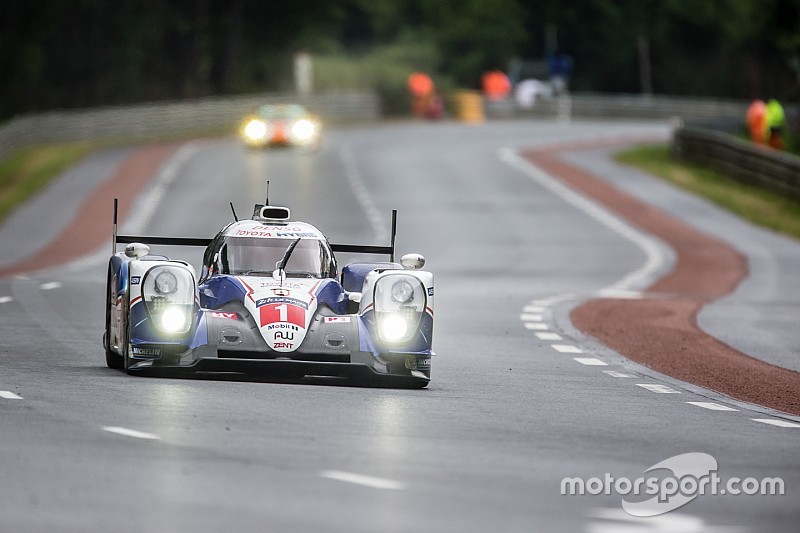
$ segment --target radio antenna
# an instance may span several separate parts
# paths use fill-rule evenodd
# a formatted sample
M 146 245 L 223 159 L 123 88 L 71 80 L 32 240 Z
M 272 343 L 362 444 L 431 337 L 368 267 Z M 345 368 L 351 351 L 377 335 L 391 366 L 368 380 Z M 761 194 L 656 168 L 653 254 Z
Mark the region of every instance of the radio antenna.
M 234 206 L 232 202 L 230 202 L 230 206 L 232 211 L 235 222 L 238 222 L 239 220 L 236 214 Z
M 268 179 L 266 182 L 266 200 L 265 205 L 270 205 L 269 202 L 269 190 L 270 182 Z

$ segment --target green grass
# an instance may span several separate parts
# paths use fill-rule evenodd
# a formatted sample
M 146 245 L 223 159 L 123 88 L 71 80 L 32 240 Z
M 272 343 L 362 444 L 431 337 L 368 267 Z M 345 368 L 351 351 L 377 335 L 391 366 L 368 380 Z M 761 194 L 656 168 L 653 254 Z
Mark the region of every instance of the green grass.
M 615 154 L 615 158 L 618 162 L 632 166 L 670 182 L 682 188 L 704 197 L 721 206 L 757 224 L 796 238 L 800 240 L 800 201 L 788 197 L 759 187 L 739 182 L 706 168 L 677 161 L 671 157 L 669 145 L 646 145 Z
M 4 219 L 15 207 L 24 202 L 52 181 L 56 176 L 81 160 L 96 147 L 92 143 L 86 142 L 54 145 L 44 145 L 25 148 L 17 151 L 7 158 L 0 161 L 0 222 Z

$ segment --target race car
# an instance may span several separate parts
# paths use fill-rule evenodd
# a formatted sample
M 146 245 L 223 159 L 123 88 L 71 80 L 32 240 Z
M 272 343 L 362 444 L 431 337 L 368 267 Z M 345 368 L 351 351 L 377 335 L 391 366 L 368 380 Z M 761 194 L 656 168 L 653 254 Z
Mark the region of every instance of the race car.
M 198 239 L 117 235 L 115 198 L 113 243 L 114 251 L 108 265 L 104 343 L 107 366 L 142 375 L 258 375 L 293 380 L 311 377 L 341 378 L 359 383 L 418 388 L 428 386 L 431 370 L 434 297 L 433 274 L 422 269 L 426 260 L 419 254 L 407 254 L 395 263 L 396 210 L 392 217 L 392 237 L 390 246 L 332 245 L 316 227 L 305 222 L 291 221 L 289 208 L 256 204 L 251 220 L 236 219 L 211 239 Z M 206 246 L 199 277 L 190 263 L 150 253 L 150 245 Z M 339 272 L 334 252 L 389 256 L 387 262 L 350 262 Z M 128 243 L 124 252 L 116 252 L 118 243 Z
M 248 147 L 264 147 L 270 145 L 278 145 L 308 147 L 315 147 L 320 140 L 321 126 L 319 120 L 308 112 L 301 104 L 289 104 L 285 105 L 264 105 L 259 108 L 256 113 L 246 118 L 241 127 L 241 136 Z

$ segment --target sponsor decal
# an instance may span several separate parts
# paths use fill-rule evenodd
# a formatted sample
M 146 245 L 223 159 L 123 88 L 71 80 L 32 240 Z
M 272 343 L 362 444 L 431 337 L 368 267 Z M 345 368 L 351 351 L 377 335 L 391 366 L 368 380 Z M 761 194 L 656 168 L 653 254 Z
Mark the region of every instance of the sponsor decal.
M 417 361 L 417 367 L 421 369 L 427 369 L 431 367 L 431 359 L 428 357 L 424 358 L 419 358 Z
M 289 289 L 277 288 L 271 290 L 276 296 L 289 296 L 291 292 Z
M 255 306 L 260 307 L 270 304 L 288 304 L 294 306 L 300 307 L 303 309 L 308 309 L 308 304 L 301 300 L 294 298 L 282 296 L 277 296 L 273 297 L 269 297 L 257 300 Z
M 294 333 L 290 331 L 275 331 L 274 335 L 274 339 L 277 340 L 279 339 L 284 340 L 293 340 L 294 338 Z
M 292 324 L 278 323 L 272 323 L 267 326 L 267 330 L 269 331 L 282 329 L 283 330 L 299 331 L 301 329 L 297 326 Z
M 428 296 L 433 296 L 434 294 L 434 289 L 433 287 L 429 287 L 427 290 Z
M 220 318 L 236 320 L 239 316 L 234 312 L 218 312 L 214 311 L 209 313 L 210 316 L 216 318 Z
M 141 280 L 141 276 L 132 276 L 131 279 L 131 285 L 136 285 L 140 284 Z
M 131 348 L 131 352 L 133 355 L 148 356 L 161 356 L 161 349 L 157 347 L 137 347 L 135 346 Z
M 406 357 L 405 364 L 405 368 L 409 370 L 425 369 L 429 369 L 431 366 L 431 362 L 430 357 L 423 357 L 417 358 L 417 356 L 411 355 Z
M 324 323 L 350 323 L 351 319 L 351 317 L 324 317 L 323 320 Z
M 275 342 L 273 348 L 277 350 L 278 349 L 293 349 L 294 345 L 293 343 L 289 342 Z
M 276 231 L 267 231 L 263 229 L 250 230 L 240 229 L 235 232 L 236 236 L 271 238 L 319 238 L 319 235 L 313 232 L 303 231 L 288 231 L 284 230 Z

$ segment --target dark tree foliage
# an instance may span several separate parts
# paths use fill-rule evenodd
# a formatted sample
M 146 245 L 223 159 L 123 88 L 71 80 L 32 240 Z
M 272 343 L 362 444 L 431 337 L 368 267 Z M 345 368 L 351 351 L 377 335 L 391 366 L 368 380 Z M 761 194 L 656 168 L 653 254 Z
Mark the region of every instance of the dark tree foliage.
M 0 119 L 34 111 L 285 89 L 291 88 L 291 55 L 302 48 L 317 53 L 361 53 L 405 39 L 423 39 L 441 55 L 438 75 L 445 76 L 462 86 L 475 87 L 483 70 L 506 67 L 513 57 L 540 62 L 549 52 L 567 53 L 573 60 L 572 90 L 606 92 L 636 92 L 733 98 L 772 97 L 796 100 L 800 75 L 800 0 L 422 0 L 90 0 L 3 0 L 0 4 Z

